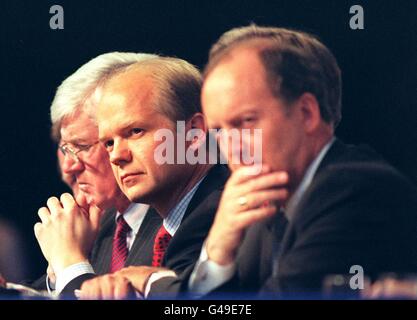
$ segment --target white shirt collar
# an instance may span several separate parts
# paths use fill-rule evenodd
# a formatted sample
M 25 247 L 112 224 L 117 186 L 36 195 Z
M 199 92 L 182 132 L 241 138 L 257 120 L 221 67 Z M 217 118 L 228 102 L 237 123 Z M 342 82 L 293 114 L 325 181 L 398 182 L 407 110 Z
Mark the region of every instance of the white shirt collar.
M 149 208 L 149 205 L 145 204 L 137 203 L 131 203 L 128 208 L 124 211 L 123 216 L 123 217 L 132 230 L 133 234 L 137 234 L 138 231 L 147 212 Z M 117 212 L 117 213 L 115 218 L 117 222 L 117 218 L 123 213 Z

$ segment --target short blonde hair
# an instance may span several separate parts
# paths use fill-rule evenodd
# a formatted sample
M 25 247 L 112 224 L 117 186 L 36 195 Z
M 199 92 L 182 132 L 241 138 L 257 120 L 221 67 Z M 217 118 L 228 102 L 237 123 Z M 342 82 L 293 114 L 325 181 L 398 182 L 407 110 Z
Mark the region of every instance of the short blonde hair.
M 174 122 L 183 120 L 184 121 L 188 120 L 196 113 L 201 112 L 201 108 L 200 95 L 202 83 L 202 76 L 200 72 L 196 67 L 184 60 L 178 58 L 168 57 L 156 57 L 158 58 L 144 60 L 136 63 L 126 68 L 118 70 L 110 75 L 107 79 L 110 79 L 125 72 L 129 72 L 134 68 L 146 73 L 149 76 L 156 88 L 156 98 L 153 106 L 157 112 L 161 113 Z

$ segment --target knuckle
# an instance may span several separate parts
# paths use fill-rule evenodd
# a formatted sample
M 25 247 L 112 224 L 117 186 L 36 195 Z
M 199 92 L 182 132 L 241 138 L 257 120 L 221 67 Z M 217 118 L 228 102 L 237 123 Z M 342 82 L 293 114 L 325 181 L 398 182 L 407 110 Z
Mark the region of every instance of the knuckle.
M 274 176 L 273 177 L 273 181 L 275 184 L 279 184 L 283 182 L 283 178 L 281 174 L 279 173 L 278 173 Z
M 64 221 L 65 220 L 63 215 L 62 214 L 58 214 L 51 217 L 52 222 L 53 221 L 56 221 L 60 223 Z M 60 213 L 59 210 L 58 213 Z
M 253 179 L 252 179 L 248 181 L 247 182 L 247 187 L 249 191 L 252 191 L 256 189 L 258 184 L 258 181 Z
M 97 279 L 90 279 L 92 280 L 87 280 L 82 283 L 81 287 L 81 291 L 85 291 L 92 286 L 93 286 L 96 280 Z
M 119 279 L 119 283 L 122 287 L 127 288 L 130 282 L 126 277 L 120 277 Z
M 111 275 L 107 275 L 102 278 L 104 278 L 103 280 L 108 283 L 114 283 L 117 279 L 117 275 L 115 274 L 109 274 Z

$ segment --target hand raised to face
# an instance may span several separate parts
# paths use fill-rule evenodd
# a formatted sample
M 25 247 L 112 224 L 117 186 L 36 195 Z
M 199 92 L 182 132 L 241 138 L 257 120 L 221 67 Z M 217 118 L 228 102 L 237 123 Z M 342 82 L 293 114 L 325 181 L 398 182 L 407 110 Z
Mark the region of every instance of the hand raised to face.
M 224 265 L 231 263 L 234 259 L 245 229 L 256 222 L 263 220 L 275 214 L 280 206 L 287 200 L 289 194 L 287 187 L 289 178 L 287 172 L 272 172 L 267 166 L 263 166 L 262 170 L 252 167 L 241 167 L 234 171 L 226 185 L 218 208 L 214 222 L 206 242 L 206 246 L 209 259 L 219 264 Z

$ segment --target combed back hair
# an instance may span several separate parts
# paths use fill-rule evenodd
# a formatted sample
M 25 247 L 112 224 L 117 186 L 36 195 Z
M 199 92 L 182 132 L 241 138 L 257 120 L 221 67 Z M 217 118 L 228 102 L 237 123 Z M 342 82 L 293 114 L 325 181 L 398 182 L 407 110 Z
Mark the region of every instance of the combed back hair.
M 113 52 L 100 55 L 86 63 L 77 70 L 71 75 L 63 81 L 57 89 L 55 96 L 51 105 L 50 112 L 52 125 L 51 134 L 52 138 L 55 142 L 59 142 L 60 138 L 60 128 L 62 120 L 75 114 L 82 107 L 84 103 L 108 75 L 116 71 L 127 67 L 137 62 L 158 57 L 157 55 L 141 53 L 119 52 Z M 89 109 L 84 111 L 91 112 Z
M 252 24 L 252 25 L 233 29 L 224 33 L 212 47 L 209 54 L 209 60 L 204 71 L 204 78 L 226 57 L 230 55 L 235 48 L 243 46 L 253 46 L 258 50 L 259 58 L 265 69 L 268 83 L 273 94 L 279 98 L 290 104 L 304 93 L 309 92 L 315 96 L 319 104 L 322 119 L 336 127 L 341 119 L 341 103 L 342 87 L 341 72 L 335 58 L 328 48 L 312 35 L 307 33 L 288 29 L 272 27 L 263 27 Z
M 156 98 L 153 102 L 153 106 L 157 112 L 161 113 L 174 122 L 179 121 L 185 121 L 189 119 L 196 113 L 201 112 L 201 108 L 200 95 L 202 83 L 202 76 L 200 72 L 196 67 L 184 60 L 178 58 L 168 57 L 157 57 L 159 58 L 144 60 L 139 62 L 124 69 L 117 71 L 110 76 L 109 79 L 113 77 L 136 68 L 151 78 L 156 89 Z

